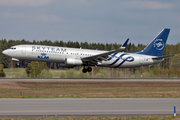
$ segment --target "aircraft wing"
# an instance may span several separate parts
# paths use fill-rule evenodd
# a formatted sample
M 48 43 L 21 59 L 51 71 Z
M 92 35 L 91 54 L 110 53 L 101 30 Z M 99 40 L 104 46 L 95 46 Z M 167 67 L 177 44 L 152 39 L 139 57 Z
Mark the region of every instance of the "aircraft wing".
M 120 48 L 113 50 L 103 53 L 91 56 L 82 58 L 80 59 L 84 62 L 88 62 L 88 64 L 95 65 L 97 65 L 97 62 L 100 62 L 107 59 L 109 57 L 107 56 L 113 53 L 123 51 L 126 47 L 127 44 L 129 40 L 129 37 Z

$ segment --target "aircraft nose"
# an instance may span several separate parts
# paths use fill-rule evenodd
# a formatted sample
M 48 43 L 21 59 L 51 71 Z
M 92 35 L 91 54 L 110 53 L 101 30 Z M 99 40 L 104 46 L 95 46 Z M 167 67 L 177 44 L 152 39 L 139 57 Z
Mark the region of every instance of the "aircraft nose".
M 8 50 L 4 50 L 2 53 L 5 55 L 8 55 Z

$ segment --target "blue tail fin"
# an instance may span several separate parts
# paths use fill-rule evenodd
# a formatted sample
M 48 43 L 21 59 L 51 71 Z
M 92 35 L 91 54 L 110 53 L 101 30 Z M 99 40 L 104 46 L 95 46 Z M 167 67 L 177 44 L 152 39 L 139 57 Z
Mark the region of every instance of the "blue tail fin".
M 162 56 L 163 51 L 166 44 L 167 39 L 170 31 L 170 29 L 164 29 L 155 37 L 156 38 L 152 40 L 154 41 L 151 41 L 147 47 L 140 51 L 134 52 L 132 53 L 142 54 L 156 56 Z

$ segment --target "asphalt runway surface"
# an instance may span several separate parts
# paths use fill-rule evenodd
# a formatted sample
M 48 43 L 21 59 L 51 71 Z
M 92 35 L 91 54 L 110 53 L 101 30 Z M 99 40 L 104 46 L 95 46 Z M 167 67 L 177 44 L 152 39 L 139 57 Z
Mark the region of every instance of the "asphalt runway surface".
M 92 117 L 96 116 L 105 117 L 109 116 L 110 117 L 121 117 L 142 116 L 150 116 L 156 115 L 160 116 L 173 115 L 174 109 L 174 105 L 176 106 L 177 110 L 177 116 L 180 115 L 180 98 L 51 98 L 40 98 L 34 99 L 15 98 L 11 99 L 0 99 L 0 117 L 19 117 L 17 116 L 26 117 L 80 117 Z
M 30 99 L 24 98 L 20 99 L 16 98 L 2 98 L 0 101 L 0 117 L 18 117 L 18 116 L 31 118 L 32 117 L 92 117 L 96 116 L 105 117 L 109 116 L 112 117 L 122 117 L 143 116 L 156 115 L 160 116 L 173 115 L 174 105 L 176 106 L 177 110 L 177 115 L 180 115 L 179 108 L 180 110 L 180 98 L 34 98 Z M 145 81 L 149 82 L 150 81 L 159 82 L 180 81 L 180 79 L 15 79 L 0 79 L 0 82 L 24 81 L 55 81 L 85 81 L 102 82 L 106 81 L 113 82 L 117 81 L 118 82 L 126 81 L 131 82 L 141 81 L 141 82 Z
M 19 81 L 85 81 L 89 82 L 91 81 L 102 82 L 100 81 L 105 82 L 105 81 L 108 82 L 106 81 L 112 82 L 110 81 L 115 82 L 117 82 L 115 81 L 120 82 L 124 81 L 128 82 L 126 81 L 130 82 L 134 82 L 139 81 L 144 82 L 148 81 L 147 82 L 153 81 L 151 82 L 155 81 L 153 82 L 158 82 L 163 81 L 161 82 L 165 81 L 163 82 L 168 81 L 166 82 L 171 81 L 180 81 L 180 79 L 176 79 L 172 78 L 171 79 L 167 78 L 161 79 L 145 79 L 141 78 L 137 79 L 130 79 L 126 78 L 128 79 L 125 78 L 121 79 L 107 78 L 93 79 L 94 78 L 90 79 L 41 79 L 43 78 L 39 79 L 32 79 L 16 78 L 0 78 L 0 82 L 4 82 Z

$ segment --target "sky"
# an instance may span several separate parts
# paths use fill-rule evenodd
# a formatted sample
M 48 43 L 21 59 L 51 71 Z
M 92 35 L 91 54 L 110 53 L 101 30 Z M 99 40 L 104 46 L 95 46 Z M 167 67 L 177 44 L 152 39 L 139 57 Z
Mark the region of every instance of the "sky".
M 76 42 L 101 43 L 116 43 L 121 44 L 128 38 L 130 38 L 130 42 L 136 45 L 139 43 L 145 45 L 152 41 L 162 29 L 167 28 L 171 29 L 167 43 L 170 44 L 177 44 L 180 40 L 180 0 L 0 0 L 0 39 L 15 40 L 20 40 L 24 39 L 30 41 L 36 40 L 37 41 L 47 40 L 56 41 L 56 40 L 60 41 L 61 40 L 65 42 L 70 41 Z

